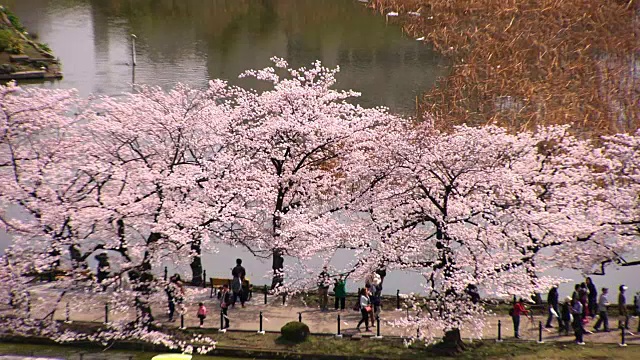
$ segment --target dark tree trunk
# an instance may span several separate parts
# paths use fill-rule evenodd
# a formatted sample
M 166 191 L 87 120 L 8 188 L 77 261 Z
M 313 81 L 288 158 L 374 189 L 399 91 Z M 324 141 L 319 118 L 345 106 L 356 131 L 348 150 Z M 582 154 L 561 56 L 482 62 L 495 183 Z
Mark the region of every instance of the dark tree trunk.
M 273 276 L 272 280 L 271 291 L 283 285 L 283 276 L 282 272 L 284 265 L 284 259 L 281 250 L 277 249 L 273 251 L 273 264 L 272 262 Z
M 203 268 L 201 258 L 200 256 L 197 256 L 192 259 L 192 261 L 190 265 L 192 273 L 192 277 L 191 284 L 194 286 L 201 286 L 204 279 L 203 278 Z
M 434 345 L 434 349 L 439 353 L 444 355 L 451 356 L 458 354 L 462 352 L 466 349 L 466 345 L 462 342 L 460 331 L 459 329 L 453 329 L 446 332 L 441 343 Z
M 129 277 L 134 291 L 136 291 L 135 306 L 138 314 L 137 323 L 143 326 L 149 326 L 154 320 L 151 310 L 150 297 L 153 291 L 154 278 L 150 261 L 150 255 L 148 251 L 144 255 L 141 265 L 129 272 Z M 147 241 L 147 244 L 151 244 L 159 240 L 162 236 L 158 233 L 151 233 Z
M 191 246 L 191 250 L 195 253 L 190 265 L 192 273 L 192 277 L 191 284 L 194 286 L 201 286 L 206 279 L 203 279 L 203 269 L 201 255 L 201 245 L 199 240 L 194 240 Z

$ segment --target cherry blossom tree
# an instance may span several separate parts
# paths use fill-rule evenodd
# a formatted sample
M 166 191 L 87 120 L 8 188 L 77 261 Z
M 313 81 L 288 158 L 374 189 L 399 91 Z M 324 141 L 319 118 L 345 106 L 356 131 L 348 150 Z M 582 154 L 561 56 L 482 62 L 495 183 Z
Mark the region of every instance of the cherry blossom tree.
M 580 262 L 578 269 L 584 272 L 603 275 L 608 265 L 612 265 L 624 267 L 640 265 L 638 246 L 640 239 L 640 162 L 640 129 L 632 134 L 619 134 L 611 136 L 607 136 L 602 139 L 602 146 L 594 151 L 585 161 L 591 163 L 596 186 L 592 187 L 590 195 L 595 205 L 589 208 L 589 217 L 598 225 L 595 229 L 582 235 L 576 245 L 576 251 L 583 258 L 588 260 Z
M 36 90 L 22 90 L 11 83 L 0 88 L 1 109 L 0 172 L 2 212 L 0 218 L 2 229 L 13 234 L 15 246 L 7 252 L 3 261 L 7 274 L 12 274 L 16 280 L 12 292 L 4 291 L 0 294 L 3 298 L 7 296 L 25 298 L 24 287 L 18 280 L 21 274 L 47 274 L 54 277 L 60 265 L 62 252 L 70 250 L 64 247 L 71 238 L 87 234 L 73 225 L 73 208 L 84 200 L 80 190 L 87 180 L 70 166 L 68 160 L 74 156 L 74 148 L 67 136 L 73 129 L 77 118 L 71 112 L 82 105 L 73 92 L 60 90 L 43 93 Z M 12 302 L 15 306 L 27 303 Z
M 362 205 L 361 212 L 369 214 L 374 233 L 369 234 L 370 241 L 360 253 L 362 259 L 356 272 L 371 273 L 379 263 L 390 268 L 419 271 L 424 277 L 426 298 L 422 315 L 405 319 L 397 325 L 419 328 L 424 339 L 432 340 L 445 331 L 466 329 L 480 336 L 487 313 L 482 305 L 471 302 L 465 291 L 468 284 L 479 284 L 489 296 L 515 294 L 526 297 L 558 280 L 539 276 L 541 272 L 558 264 L 558 257 L 544 251 L 550 248 L 563 248 L 583 233 L 591 229 L 583 214 L 588 202 L 581 196 L 589 185 L 583 176 L 588 174 L 589 168 L 579 163 L 577 155 L 589 153 L 589 144 L 569 135 L 566 128 L 544 128 L 535 133 L 508 134 L 504 129 L 491 126 L 472 128 L 462 126 L 449 133 L 439 133 L 428 127 L 417 128 L 401 143 L 394 143 L 394 161 L 400 164 L 395 171 L 377 185 L 375 201 Z
M 164 262 L 192 268 L 194 283 L 201 283 L 201 253 L 214 250 L 217 242 L 246 247 L 256 256 L 273 259 L 272 288 L 276 291 L 296 291 L 313 288 L 318 271 L 309 260 L 318 258 L 324 266 L 339 249 L 353 249 L 356 258 L 340 270 L 362 279 L 381 267 L 421 272 L 426 295 L 418 316 L 402 319 L 396 325 L 421 330 L 422 337 L 431 341 L 446 331 L 459 346 L 459 329 L 467 329 L 479 336 L 488 312 L 482 305 L 471 302 L 465 291 L 469 284 L 480 284 L 486 294 L 529 296 L 560 280 L 539 275 L 551 267 L 592 269 L 612 262 L 624 266 L 638 263 L 625 257 L 636 249 L 639 220 L 638 198 L 640 183 L 638 157 L 640 133 L 604 138 L 600 147 L 571 135 L 568 127 L 547 127 L 514 135 L 496 126 L 458 127 L 446 134 L 435 130 L 430 122 L 417 123 L 389 114 L 382 108 L 365 109 L 352 103 L 357 92 L 332 90 L 338 69 L 327 69 L 317 62 L 309 68 L 292 69 L 282 59 L 273 59 L 275 66 L 242 74 L 272 83 L 273 88 L 263 92 L 243 89 L 215 79 L 203 91 L 180 85 L 169 91 L 146 87 L 120 98 L 104 97 L 81 100 L 72 91 L 22 90 L 11 84 L 0 88 L 0 226 L 15 238 L 0 262 L 0 300 L 15 306 L 13 316 L 0 318 L 5 328 L 38 333 L 61 340 L 84 339 L 102 341 L 135 338 L 182 348 L 187 345 L 160 331 L 151 304 L 161 300 L 166 282 L 155 275 Z M 56 307 L 71 293 L 86 306 L 101 308 L 106 301 L 120 317 L 91 335 L 72 332 L 55 321 Z M 62 275 L 51 292 L 29 281 L 42 274 Z M 90 267 L 94 258 L 100 262 L 96 275 Z M 215 344 L 203 339 L 204 350 Z
M 271 82 L 274 89 L 258 93 L 248 91 L 237 94 L 231 130 L 235 137 L 233 143 L 234 151 L 245 156 L 245 172 L 242 190 L 249 211 L 239 218 L 236 240 L 257 256 L 273 258 L 272 289 L 282 285 L 285 271 L 284 255 L 304 260 L 336 248 L 336 244 L 358 236 L 350 230 L 357 219 L 352 218 L 353 212 L 345 211 L 377 176 L 358 177 L 364 173 L 361 169 L 367 164 L 366 155 L 373 150 L 371 143 L 378 132 L 376 128 L 399 120 L 382 109 L 365 109 L 345 101 L 359 95 L 352 91 L 338 91 L 332 89 L 338 69 L 329 70 L 316 61 L 311 68 L 290 69 L 284 60 L 273 58 L 276 68 L 268 68 L 258 71 L 247 71 L 243 76 Z M 301 277 L 299 269 L 292 268 L 286 273 L 290 280 Z
M 212 95 L 221 84 L 212 83 L 207 93 L 179 86 L 169 93 L 145 88 L 126 99 L 101 98 L 86 110 L 79 107 L 81 102 L 70 93 L 33 90 L 20 93 L 14 86 L 3 88 L 4 133 L 3 144 L 9 150 L 2 164 L 3 188 L 3 204 L 17 205 L 27 218 L 3 215 L 4 229 L 14 234 L 14 242 L 4 257 L 3 276 L 9 281 L 6 289 L 28 289 L 26 283 L 30 275 L 57 269 L 65 259 L 71 264 L 67 276 L 56 285 L 63 289 L 59 299 L 67 292 L 91 288 L 96 292 L 107 289 L 113 310 L 125 313 L 133 307 L 137 312 L 135 321 L 113 322 L 93 339 L 141 338 L 176 345 L 171 338 L 153 330 L 150 298 L 165 285 L 154 277 L 152 269 L 164 257 L 179 263 L 193 259 L 193 241 L 206 245 L 211 224 L 225 216 L 221 210 L 228 201 L 218 195 L 232 193 L 212 177 L 229 170 L 217 166 L 224 163 L 218 126 L 224 127 L 224 119 Z M 87 260 L 97 253 L 101 257 L 110 256 L 112 268 L 100 270 L 110 276 L 95 278 L 88 269 Z M 105 297 L 97 294 L 86 299 L 84 306 L 101 308 Z M 199 191 L 198 202 L 189 202 L 192 191 Z M 46 328 L 40 323 L 24 323 L 40 330 Z M 131 289 L 123 288 L 121 280 L 131 284 Z M 80 338 L 63 333 L 61 339 Z M 2 291 L 3 295 L 15 297 L 15 292 Z M 50 315 L 52 321 L 57 303 Z

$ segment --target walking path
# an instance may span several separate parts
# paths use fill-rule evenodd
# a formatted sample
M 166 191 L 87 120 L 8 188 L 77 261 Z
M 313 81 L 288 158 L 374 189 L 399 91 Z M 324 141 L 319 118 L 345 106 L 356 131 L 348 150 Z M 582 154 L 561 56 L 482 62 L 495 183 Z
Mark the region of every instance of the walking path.
M 268 304 L 264 304 L 263 294 L 257 294 L 242 308 L 238 302 L 236 308 L 229 308 L 230 330 L 258 331 L 261 311 L 263 315 L 263 330 L 279 332 L 281 327 L 291 321 L 298 321 L 300 314 L 312 333 L 337 334 L 338 314 L 340 317 L 341 333 L 347 336 L 357 334 L 356 326 L 360 318 L 360 313 L 349 309 L 342 311 L 331 310 L 324 313 L 317 308 L 298 306 L 282 305 L 282 297 L 269 296 Z M 196 315 L 198 302 L 204 302 L 209 311 L 204 327 L 217 329 L 220 325 L 220 311 L 218 299 L 210 298 L 208 293 L 203 292 L 195 296 L 187 306 L 184 316 L 185 327 L 190 328 L 199 326 L 199 321 Z M 72 299 L 74 303 L 69 306 L 69 317 L 71 321 L 105 322 L 105 307 L 87 307 L 82 300 L 83 294 L 66 295 L 67 302 Z M 415 330 L 393 327 L 390 323 L 406 315 L 406 311 L 383 308 L 380 317 L 380 335 L 385 336 L 412 336 Z M 483 339 L 496 339 L 498 334 L 497 325 L 500 320 L 502 339 L 513 340 L 513 325 L 510 317 L 506 315 L 498 315 L 489 319 L 483 333 Z M 523 341 L 534 341 L 538 339 L 539 321 L 546 322 L 546 316 L 538 315 L 532 320 L 525 318 L 521 319 L 520 334 Z M 170 328 L 181 326 L 179 314 L 173 323 L 168 321 L 166 297 L 159 296 L 157 302 L 152 303 L 153 313 L 157 320 Z M 585 335 L 585 342 L 612 343 L 621 343 L 621 330 L 612 330 L 606 333 L 602 332 Z M 560 336 L 556 329 L 543 329 L 543 341 L 573 341 L 574 336 Z M 109 321 L 133 319 L 136 314 L 131 310 L 119 311 L 115 309 L 109 309 Z M 65 320 L 67 316 L 66 302 L 62 301 L 55 312 L 53 317 L 58 320 Z M 30 315 L 36 318 L 42 318 L 53 309 L 42 306 L 31 306 L 35 309 L 40 309 L 38 313 L 34 312 Z M 32 303 L 46 302 L 51 289 L 47 289 L 33 297 Z M 625 337 L 626 344 L 640 344 L 640 334 L 628 333 Z M 635 330 L 638 326 L 638 317 L 633 317 L 630 321 L 630 329 Z M 612 329 L 617 326 L 617 317 L 610 316 L 610 325 Z M 595 320 L 585 325 L 585 329 L 592 330 Z M 471 334 L 463 330 L 462 335 L 463 339 L 469 339 Z M 416 315 L 412 310 L 409 315 Z M 375 335 L 376 328 L 371 328 Z

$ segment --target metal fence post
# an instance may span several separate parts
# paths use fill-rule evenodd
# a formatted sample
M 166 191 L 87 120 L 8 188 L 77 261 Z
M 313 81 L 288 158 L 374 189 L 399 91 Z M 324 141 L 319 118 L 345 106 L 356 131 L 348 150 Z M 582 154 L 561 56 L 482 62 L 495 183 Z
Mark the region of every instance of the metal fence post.
M 539 335 L 537 343 L 542 344 L 544 343 L 542 339 L 542 323 L 543 322 L 539 321 L 539 330 L 538 328 Z
M 298 318 L 299 322 L 302 322 L 302 314 L 300 311 L 298 314 Z
M 164 268 L 164 281 L 167 281 L 168 277 L 168 268 L 166 265 Z
M 263 316 L 262 311 L 260 311 L 259 316 L 259 329 L 258 333 L 261 334 L 265 334 L 265 331 L 263 329 Z
M 342 337 L 341 330 L 341 322 L 340 324 L 341 318 L 339 313 L 337 316 L 337 332 L 336 337 L 340 338 Z
M 108 303 L 105 303 L 105 311 L 104 322 L 106 325 L 109 321 L 109 307 Z
M 382 339 L 382 337 L 380 333 L 380 320 L 379 315 L 376 315 L 376 328 L 377 326 L 376 332 L 376 336 L 373 338 L 378 339 Z
M 501 342 L 503 341 L 501 335 L 501 320 L 498 320 L 498 335 L 497 342 Z
M 398 288 L 396 296 L 397 303 L 396 306 L 397 311 L 398 310 L 402 309 L 401 308 L 400 303 L 400 291 Z

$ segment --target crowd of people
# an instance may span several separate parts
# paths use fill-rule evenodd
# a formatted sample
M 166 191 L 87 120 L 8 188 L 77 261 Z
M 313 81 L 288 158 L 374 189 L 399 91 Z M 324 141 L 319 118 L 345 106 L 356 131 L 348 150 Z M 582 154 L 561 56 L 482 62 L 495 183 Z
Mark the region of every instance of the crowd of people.
M 229 328 L 229 322 L 228 311 L 229 307 L 234 307 L 238 301 L 244 309 L 248 296 L 248 290 L 243 286 L 246 282 L 246 270 L 242 265 L 242 259 L 236 259 L 236 265 L 231 272 L 232 278 L 230 284 L 223 284 L 222 288 L 218 294 L 219 305 L 224 319 L 223 329 Z M 175 322 L 176 308 L 179 314 L 184 314 L 186 311 L 184 304 L 185 291 L 184 284 L 179 274 L 175 274 L 170 277 L 167 285 L 165 289 L 168 301 L 168 322 Z M 200 322 L 200 327 L 204 327 L 204 320 L 206 319 L 208 311 L 204 303 L 200 301 L 196 315 Z
M 382 306 L 381 295 L 383 282 L 386 275 L 386 269 L 380 268 L 365 278 L 365 282 L 364 287 L 359 289 L 358 297 L 353 307 L 353 311 L 360 311 L 361 317 L 356 329 L 360 332 L 363 322 L 365 325 L 365 331 L 369 332 L 371 327 L 375 327 L 375 319 L 380 313 Z M 328 311 L 329 295 L 329 288 L 333 284 L 334 302 L 334 310 L 344 311 L 346 306 L 346 282 L 348 275 L 339 274 L 334 276 L 330 275 L 326 265 L 318 277 L 318 291 L 320 311 L 324 312 Z
M 545 328 L 553 328 L 554 318 L 558 325 L 559 334 L 569 335 L 571 329 L 575 335 L 576 344 L 584 345 L 584 335 L 602 331 L 606 332 L 610 331 L 609 322 L 609 288 L 603 287 L 599 295 L 596 287 L 591 278 L 587 277 L 583 283 L 576 284 L 572 295 L 565 298 L 561 303 L 557 284 L 550 289 L 547 296 L 548 315 Z M 628 286 L 620 285 L 618 289 L 618 294 L 616 306 L 618 318 L 618 328 L 629 332 L 629 324 L 630 314 L 627 307 L 627 294 Z M 519 329 L 520 317 L 528 315 L 529 311 L 525 308 L 524 299 L 519 299 L 510 311 L 514 327 L 514 337 L 520 338 Z M 633 306 L 635 315 L 640 317 L 640 290 L 634 295 Z M 592 331 L 587 329 L 591 321 L 595 321 Z M 640 320 L 636 331 L 640 332 Z
M 570 331 L 574 332 L 576 344 L 584 345 L 584 335 L 602 331 L 607 332 L 611 330 L 609 324 L 609 288 L 603 287 L 599 293 L 591 278 L 587 277 L 584 282 L 575 285 L 573 293 L 561 302 L 557 283 L 550 289 L 547 295 L 548 315 L 545 328 L 554 328 L 553 323 L 557 322 L 559 334 L 569 335 Z M 383 267 L 365 278 L 364 287 L 359 289 L 358 297 L 352 308 L 362 314 L 356 328 L 359 332 L 363 323 L 367 332 L 371 331 L 369 327 L 375 327 L 375 318 L 379 316 L 382 308 L 381 296 L 386 271 Z M 218 295 L 219 303 L 224 320 L 223 330 L 229 327 L 228 309 L 239 302 L 243 308 L 247 299 L 247 292 L 243 285 L 246 280 L 246 272 L 241 259 L 236 259 L 236 266 L 231 270 L 232 279 L 229 284 L 224 284 Z M 326 265 L 318 276 L 317 285 L 320 311 L 325 312 L 329 310 L 329 289 L 333 285 L 334 301 L 334 310 L 344 311 L 346 306 L 346 287 L 348 274 L 331 275 Z M 180 314 L 184 314 L 184 285 L 179 275 L 175 274 L 169 280 L 167 287 L 169 321 L 175 321 L 174 315 L 177 307 Z M 627 308 L 627 286 L 619 285 L 617 301 L 618 327 L 629 331 L 630 314 Z M 509 313 L 513 321 L 515 338 L 520 338 L 520 318 L 530 314 L 522 298 L 513 305 Z M 197 314 L 202 328 L 207 315 L 207 310 L 204 303 L 199 303 Z M 480 297 L 477 289 L 474 285 L 468 287 L 465 291 L 474 303 L 478 302 Z M 633 298 L 633 308 L 636 316 L 640 316 L 640 290 Z M 588 324 L 594 320 L 593 331 L 587 330 Z M 637 331 L 640 332 L 640 319 Z

